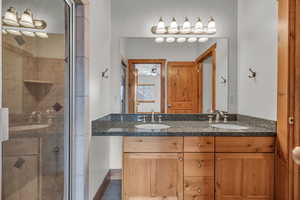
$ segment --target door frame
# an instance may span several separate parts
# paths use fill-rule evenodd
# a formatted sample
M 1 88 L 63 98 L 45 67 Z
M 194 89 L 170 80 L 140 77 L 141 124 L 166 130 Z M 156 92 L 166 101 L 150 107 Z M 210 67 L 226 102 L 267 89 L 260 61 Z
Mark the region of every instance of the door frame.
M 278 32 L 279 36 L 278 45 L 278 73 L 277 106 L 277 142 L 276 165 L 275 200 L 296 200 L 300 199 L 300 167 L 296 166 L 292 159 L 292 151 L 295 146 L 300 146 L 300 81 L 300 17 L 300 4 L 299 0 L 279 0 L 279 23 Z
M 128 90 L 128 113 L 136 113 L 136 81 L 136 77 L 134 74 L 134 65 L 137 64 L 160 64 L 160 80 L 161 84 L 160 95 L 160 113 L 165 113 L 165 71 L 166 59 L 128 59 L 128 86 L 127 84 Z
M 212 111 L 215 111 L 216 109 L 216 53 L 217 43 L 215 43 L 209 47 L 206 51 L 196 58 L 195 62 L 196 64 L 199 68 L 199 80 L 203 81 L 203 64 L 204 60 L 210 57 L 212 57 Z M 200 106 L 200 110 L 202 113 L 203 101 L 203 83 L 199 83 L 199 98 L 201 103 Z

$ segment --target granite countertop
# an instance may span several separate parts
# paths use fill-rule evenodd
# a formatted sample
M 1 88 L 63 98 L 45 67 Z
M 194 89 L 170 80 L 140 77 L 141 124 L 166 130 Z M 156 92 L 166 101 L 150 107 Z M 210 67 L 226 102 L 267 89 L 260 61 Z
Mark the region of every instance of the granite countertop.
M 234 120 L 227 122 L 229 124 L 233 124 L 245 126 L 249 127 L 248 129 L 242 130 L 223 129 L 211 127 L 208 121 L 202 120 L 195 120 L 187 121 L 189 120 L 177 121 L 172 120 L 170 121 L 163 121 L 162 123 L 170 126 L 172 128 L 157 130 L 151 130 L 141 129 L 135 128 L 135 125 L 143 124 L 143 122 L 131 121 L 109 120 L 107 118 L 104 120 L 100 119 L 93 121 L 92 126 L 92 135 L 95 136 L 276 136 L 276 130 L 275 126 L 262 126 L 261 121 L 252 119 L 249 121 L 249 118 L 238 118 Z

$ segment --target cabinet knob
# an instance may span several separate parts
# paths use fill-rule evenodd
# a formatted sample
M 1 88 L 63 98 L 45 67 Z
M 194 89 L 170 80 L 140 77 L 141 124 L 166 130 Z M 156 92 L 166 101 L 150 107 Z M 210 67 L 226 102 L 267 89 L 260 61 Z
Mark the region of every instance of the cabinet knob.
M 197 161 L 198 163 L 198 168 L 201 168 L 202 166 L 202 161 Z
M 183 158 L 181 157 L 178 158 L 179 161 L 183 161 Z
M 201 193 L 201 189 L 199 187 L 197 190 L 198 193 Z

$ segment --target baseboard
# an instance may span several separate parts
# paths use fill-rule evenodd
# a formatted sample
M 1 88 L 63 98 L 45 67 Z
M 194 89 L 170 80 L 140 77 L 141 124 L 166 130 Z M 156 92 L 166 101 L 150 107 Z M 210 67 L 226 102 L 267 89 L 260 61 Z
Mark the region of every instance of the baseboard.
M 110 177 L 110 172 L 109 170 L 105 177 L 102 183 L 96 193 L 93 199 L 94 200 L 101 200 L 104 195 L 104 194 L 108 187 L 111 180 Z
M 121 180 L 122 178 L 122 170 L 120 169 L 113 169 L 109 170 L 104 179 L 102 183 L 98 189 L 93 199 L 94 200 L 101 200 L 111 181 L 112 180 Z

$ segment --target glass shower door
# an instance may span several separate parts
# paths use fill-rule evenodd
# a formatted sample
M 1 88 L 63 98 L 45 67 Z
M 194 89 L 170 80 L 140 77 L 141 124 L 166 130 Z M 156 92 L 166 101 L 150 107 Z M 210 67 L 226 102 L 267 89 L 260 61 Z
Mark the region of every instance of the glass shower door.
M 4 19 L 15 20 L 12 16 L 16 14 L 17 24 L 13 25 L 10 21 L 3 22 L 2 33 L 2 107 L 9 108 L 9 139 L 2 144 L 2 200 L 62 200 L 65 196 L 65 184 L 68 170 L 65 170 L 68 160 L 66 156 L 66 145 L 69 134 L 69 95 L 70 71 L 66 52 L 69 52 L 68 35 L 66 13 L 68 6 L 63 0 L 44 1 L 40 0 L 24 0 L 20 1 L 2 0 L 2 12 Z M 45 27 L 39 27 L 39 23 L 44 23 Z

